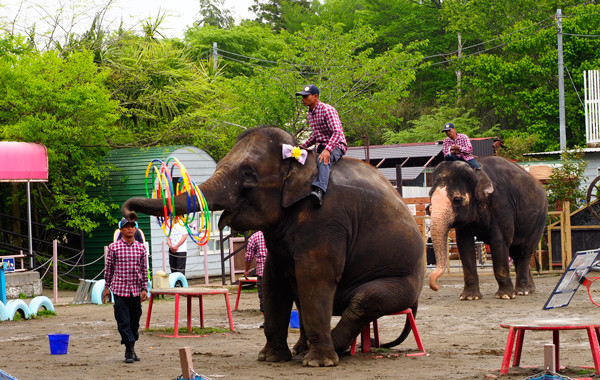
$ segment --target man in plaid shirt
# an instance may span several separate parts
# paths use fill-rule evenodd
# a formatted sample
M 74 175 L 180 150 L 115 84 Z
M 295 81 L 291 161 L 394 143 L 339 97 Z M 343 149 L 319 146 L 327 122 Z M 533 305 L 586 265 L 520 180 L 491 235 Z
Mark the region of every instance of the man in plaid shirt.
M 141 302 L 145 301 L 148 297 L 147 285 L 148 281 L 148 273 L 147 252 L 145 246 L 134 238 L 138 223 L 134 221 L 123 218 L 118 225 L 122 234 L 122 238 L 109 245 L 105 263 L 105 288 L 103 292 L 103 301 L 107 303 L 112 291 L 114 299 L 114 313 L 121 339 L 121 344 L 125 344 L 125 363 L 131 363 L 140 360 L 134 351 L 134 346 L 139 337 L 139 324 L 142 313 Z
M 258 231 L 253 234 L 250 237 L 247 244 L 245 258 L 245 267 L 244 276 L 247 280 L 249 274 L 251 262 L 256 258 L 256 268 L 257 284 L 261 314 L 264 313 L 263 294 L 262 281 L 265 261 L 268 253 L 264 238 L 263 231 Z M 261 329 L 265 324 L 261 324 Z
M 302 96 L 302 103 L 309 108 L 307 118 L 313 134 L 302 144 L 301 148 L 308 148 L 316 143 L 316 151 L 319 155 L 317 159 L 318 173 L 318 177 L 312 182 L 313 190 L 310 195 L 315 197 L 318 206 L 322 206 L 322 199 L 324 194 L 327 190 L 331 165 L 340 159 L 347 152 L 347 145 L 346 140 L 340 119 L 336 109 L 332 106 L 324 103 L 319 100 L 319 89 L 314 85 L 306 85 L 302 91 L 296 92 L 296 96 Z
M 445 161 L 456 161 L 458 160 L 467 162 L 471 167 L 477 170 L 480 169 L 480 166 L 472 154 L 473 150 L 471 142 L 467 135 L 463 134 L 458 134 L 455 129 L 455 126 L 451 123 L 446 123 L 441 131 L 446 133 L 447 137 L 443 140 L 443 153 Z

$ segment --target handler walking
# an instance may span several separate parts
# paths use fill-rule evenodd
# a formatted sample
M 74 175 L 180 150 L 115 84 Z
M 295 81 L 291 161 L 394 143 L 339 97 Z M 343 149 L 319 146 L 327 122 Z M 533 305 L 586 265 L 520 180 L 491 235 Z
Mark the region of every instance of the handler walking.
M 102 295 L 103 302 L 107 302 L 112 291 L 114 298 L 114 315 L 121 338 L 121 344 L 125 344 L 125 363 L 131 363 L 140 360 L 134 349 L 135 343 L 139 338 L 139 325 L 142 312 L 141 302 L 145 301 L 148 297 L 147 284 L 147 275 L 148 269 L 146 248 L 143 244 L 135 240 L 136 223 L 123 217 L 119 225 L 122 234 L 122 238 L 109 245 L 106 257 L 105 274 L 105 288 Z

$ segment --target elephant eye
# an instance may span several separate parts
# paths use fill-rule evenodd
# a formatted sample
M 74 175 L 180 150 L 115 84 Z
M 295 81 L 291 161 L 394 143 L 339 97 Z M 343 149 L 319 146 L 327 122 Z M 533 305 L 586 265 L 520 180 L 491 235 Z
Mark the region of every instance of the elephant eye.
M 464 198 L 461 196 L 457 196 L 453 198 L 453 203 L 456 204 L 462 204 Z
M 247 168 L 242 171 L 242 183 L 243 187 L 253 187 L 257 185 L 258 181 L 255 171 L 252 170 L 248 168 Z

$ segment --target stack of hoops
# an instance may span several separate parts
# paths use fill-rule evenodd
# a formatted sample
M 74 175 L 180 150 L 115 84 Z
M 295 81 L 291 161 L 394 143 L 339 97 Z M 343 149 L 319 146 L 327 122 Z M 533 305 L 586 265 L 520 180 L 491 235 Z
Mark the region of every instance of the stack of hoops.
M 211 228 L 210 213 L 207 202 L 200 189 L 191 179 L 187 171 L 177 158 L 171 157 L 165 162 L 154 158 L 147 167 L 145 177 L 145 189 L 147 198 L 161 199 L 164 206 L 164 215 L 157 217 L 158 222 L 166 237 L 170 235 L 173 226 L 176 222 L 185 227 L 193 241 L 199 245 L 204 245 L 209 241 Z M 187 197 L 188 210 L 185 215 L 175 215 L 175 197 L 184 193 Z M 173 182 L 173 174 L 176 167 L 182 175 L 175 185 Z M 193 232 L 191 226 L 195 220 L 198 226 L 197 233 Z

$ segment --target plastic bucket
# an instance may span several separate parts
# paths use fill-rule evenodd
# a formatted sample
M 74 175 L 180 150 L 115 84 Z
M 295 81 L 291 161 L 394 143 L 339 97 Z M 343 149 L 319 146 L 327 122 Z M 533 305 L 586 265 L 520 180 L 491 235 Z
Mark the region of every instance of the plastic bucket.
M 54 355 L 58 355 L 67 354 L 69 341 L 69 334 L 48 334 L 49 341 L 51 354 Z
M 298 312 L 297 310 L 293 310 L 291 313 L 290 322 L 290 327 L 293 328 L 299 328 L 299 321 Z

